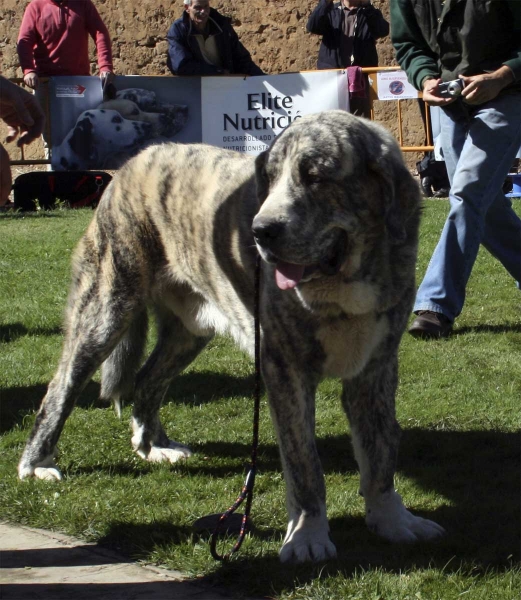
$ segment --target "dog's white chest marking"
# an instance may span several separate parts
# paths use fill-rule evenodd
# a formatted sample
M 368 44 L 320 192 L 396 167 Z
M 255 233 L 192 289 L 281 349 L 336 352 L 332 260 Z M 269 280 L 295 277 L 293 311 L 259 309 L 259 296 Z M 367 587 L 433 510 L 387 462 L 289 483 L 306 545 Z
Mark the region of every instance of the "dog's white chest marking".
M 378 320 L 374 314 L 355 316 L 345 320 L 337 320 L 320 328 L 317 336 L 321 343 L 327 357 L 324 366 L 324 375 L 348 379 L 354 377 L 362 371 L 376 348 L 387 334 L 389 326 L 387 318 L 381 316 Z
M 235 341 L 241 349 L 253 356 L 253 348 L 251 339 L 239 324 L 233 321 L 226 315 L 214 304 L 210 302 L 200 303 L 195 317 L 195 321 L 200 331 L 207 332 L 214 332 L 221 335 L 230 335 Z

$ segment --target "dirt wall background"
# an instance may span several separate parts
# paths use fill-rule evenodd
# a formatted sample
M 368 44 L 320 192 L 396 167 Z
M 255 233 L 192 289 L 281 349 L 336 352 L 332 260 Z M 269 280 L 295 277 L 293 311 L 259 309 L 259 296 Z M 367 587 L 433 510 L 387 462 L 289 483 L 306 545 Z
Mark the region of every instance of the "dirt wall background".
M 235 28 L 241 40 L 251 53 L 256 63 L 267 73 L 271 74 L 315 69 L 321 37 L 307 34 L 306 21 L 319 0 L 212 0 L 212 7 L 231 17 Z M 182 15 L 183 7 L 182 0 L 167 3 L 160 0 L 93 0 L 111 35 L 116 75 L 169 75 L 166 60 L 168 47 L 166 35 L 171 23 Z M 24 10 L 28 3 L 20 0 L 2 0 L 0 11 L 0 66 L 2 74 L 7 77 L 21 77 L 16 50 L 16 41 Z M 421 145 L 424 141 L 423 127 L 416 101 L 403 102 L 404 145 Z M 396 102 L 378 102 L 375 107 L 377 119 L 385 124 L 396 134 L 397 115 Z M 377 42 L 380 66 L 396 65 L 390 39 L 386 38 Z M 373 4 L 389 19 L 389 0 L 373 0 Z M 26 152 L 27 157 L 39 155 L 42 150 L 34 143 Z M 91 42 L 92 74 L 98 73 L 94 46 Z M 417 153 L 407 153 L 408 162 L 411 166 L 417 159 Z M 13 159 L 19 157 L 18 150 L 7 147 Z M 0 129 L 0 137 L 5 138 L 4 131 Z

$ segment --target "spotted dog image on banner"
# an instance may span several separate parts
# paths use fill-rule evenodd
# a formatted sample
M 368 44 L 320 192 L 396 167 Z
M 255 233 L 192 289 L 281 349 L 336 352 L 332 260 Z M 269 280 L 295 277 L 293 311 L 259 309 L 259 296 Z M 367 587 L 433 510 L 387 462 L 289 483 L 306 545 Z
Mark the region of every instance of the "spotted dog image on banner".
M 53 146 L 52 153 L 52 168 L 58 170 L 117 169 L 146 146 L 167 141 L 199 141 L 201 136 L 200 127 L 200 81 L 187 82 L 176 79 L 137 77 L 116 77 L 115 88 L 110 99 L 103 100 L 99 81 L 92 77 L 74 78 L 53 78 L 51 89 L 51 117 Z M 189 127 L 192 115 L 196 117 L 193 127 Z M 63 82 L 71 79 L 82 79 L 81 82 Z M 67 110 L 63 110 L 63 102 L 67 102 Z

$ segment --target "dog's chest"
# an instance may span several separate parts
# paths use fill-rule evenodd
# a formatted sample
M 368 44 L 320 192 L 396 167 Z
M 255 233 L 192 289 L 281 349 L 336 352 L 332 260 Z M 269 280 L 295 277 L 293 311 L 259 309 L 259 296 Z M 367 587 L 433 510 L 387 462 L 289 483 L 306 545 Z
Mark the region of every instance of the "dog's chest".
M 326 357 L 323 369 L 324 375 L 348 379 L 353 378 L 361 372 L 377 347 L 385 337 L 388 332 L 388 319 L 384 316 L 376 317 L 374 313 L 330 320 L 319 327 L 317 337 L 323 348 Z

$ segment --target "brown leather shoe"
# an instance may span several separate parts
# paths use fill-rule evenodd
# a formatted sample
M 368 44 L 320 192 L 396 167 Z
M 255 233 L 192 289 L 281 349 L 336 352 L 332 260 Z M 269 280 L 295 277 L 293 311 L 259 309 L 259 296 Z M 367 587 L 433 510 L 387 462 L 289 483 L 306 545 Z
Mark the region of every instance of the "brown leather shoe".
M 453 322 L 441 313 L 437 313 L 432 311 L 417 311 L 417 316 L 412 323 L 408 331 L 413 336 L 427 339 L 432 338 L 440 338 L 447 337 L 452 333 Z

